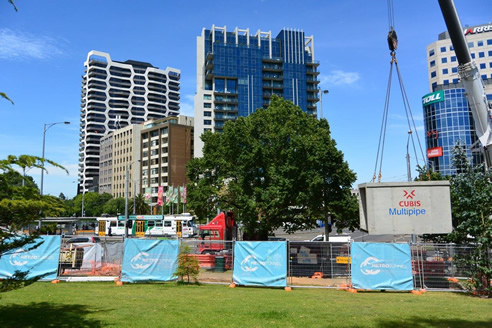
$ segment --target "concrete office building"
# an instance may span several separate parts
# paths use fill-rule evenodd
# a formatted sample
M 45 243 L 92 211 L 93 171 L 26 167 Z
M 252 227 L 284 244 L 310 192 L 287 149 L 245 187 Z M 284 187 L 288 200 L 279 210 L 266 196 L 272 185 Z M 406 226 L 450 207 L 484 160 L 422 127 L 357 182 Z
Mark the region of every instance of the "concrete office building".
M 227 31 L 226 27 L 218 27 L 213 25 L 211 29 L 203 29 L 201 35 L 197 37 L 197 89 L 194 101 L 195 105 L 195 157 L 201 157 L 203 145 L 200 136 L 205 130 L 222 132 L 225 122 L 249 115 L 259 108 L 267 107 L 273 94 L 291 101 L 305 111 L 316 116 L 316 104 L 319 98 L 317 62 L 314 56 L 314 36 L 305 36 L 304 31 L 283 29 L 275 38 L 270 31 L 266 32 L 259 30 L 255 33 L 250 33 L 249 29 L 237 29 Z
M 100 140 L 103 136 L 111 131 L 133 124 L 138 124 L 147 120 L 179 115 L 180 81 L 180 70 L 167 67 L 164 71 L 148 63 L 130 60 L 123 62 L 113 61 L 107 53 L 96 51 L 90 51 L 85 62 L 85 73 L 82 79 L 81 112 L 79 155 L 79 183 L 78 192 L 98 191 L 99 182 Z
M 113 165 L 113 132 L 109 132 L 109 133 L 100 139 L 100 152 L 99 175 L 99 194 L 107 193 L 112 194 Z
M 426 137 L 427 156 L 431 166 L 443 175 L 452 175 L 456 172 L 451 163 L 453 147 L 459 139 L 465 146 L 469 157 L 474 164 L 482 163 L 483 159 L 482 154 L 478 151 L 470 151 L 471 147 L 477 142 L 474 123 L 462 83 L 460 81 L 458 73 L 458 63 L 448 31 L 439 34 L 437 41 L 427 46 L 427 55 L 430 93 L 423 97 L 424 120 Z M 488 99 L 492 101 L 492 24 L 485 24 L 472 27 L 465 27 L 464 32 L 470 50 L 472 58 L 476 63 L 485 86 L 485 90 Z
M 99 193 L 108 192 L 107 189 L 115 197 L 125 197 L 126 193 L 126 169 L 128 165 L 128 194 L 131 199 L 134 195 L 140 193 L 140 133 L 143 127 L 143 124 L 131 124 L 126 127 L 113 131 L 101 139 L 101 158 L 99 172 Z M 105 152 L 111 147 L 111 156 Z
M 141 131 L 141 188 L 143 194 L 150 187 L 152 204 L 157 204 L 158 187 L 163 186 L 164 193 L 171 186 L 178 187 L 186 184 L 186 165 L 193 156 L 194 118 L 185 116 L 178 116 L 145 122 Z

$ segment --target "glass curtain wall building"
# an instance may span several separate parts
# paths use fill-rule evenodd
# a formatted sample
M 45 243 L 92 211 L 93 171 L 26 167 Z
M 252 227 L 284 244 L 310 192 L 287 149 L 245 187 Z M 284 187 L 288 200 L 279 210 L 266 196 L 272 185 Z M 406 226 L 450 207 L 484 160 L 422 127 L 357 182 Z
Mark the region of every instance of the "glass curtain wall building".
M 465 94 L 465 90 L 459 86 L 451 86 L 448 88 L 442 89 L 423 97 L 424 107 L 424 116 L 426 136 L 427 154 L 430 166 L 437 172 L 444 176 L 448 175 L 450 176 L 455 174 L 455 170 L 452 164 L 452 149 L 458 141 L 465 145 L 468 156 L 474 165 L 482 162 L 482 157 L 480 151 L 473 152 L 469 149 L 478 139 L 476 135 L 472 115 Z
M 82 78 L 79 151 L 79 176 L 78 193 L 93 192 L 98 192 L 99 181 L 100 139 L 107 133 L 129 125 L 142 123 L 147 120 L 179 115 L 180 83 L 180 71 L 169 67 L 164 71 L 148 63 L 130 60 L 124 62 L 112 61 L 109 54 L 97 51 L 90 51 L 85 64 L 85 73 Z
M 431 166 L 443 175 L 452 175 L 456 173 L 451 163 L 452 149 L 458 140 L 462 142 L 467 150 L 468 156 L 474 165 L 483 162 L 483 156 L 479 150 L 470 151 L 471 147 L 477 142 L 474 123 L 463 86 L 458 75 L 458 64 L 456 55 L 451 41 L 448 32 L 444 32 L 438 35 L 438 40 L 427 47 L 427 55 L 430 93 L 423 97 L 424 120 L 426 137 L 427 156 Z M 464 32 L 473 61 L 477 66 L 485 87 L 488 100 L 492 100 L 492 24 L 487 24 L 464 28 Z
M 304 31 L 283 29 L 276 37 L 272 37 L 271 31 L 265 32 L 259 30 L 253 35 L 248 29 L 237 29 L 228 32 L 226 27 L 217 27 L 213 25 L 211 29 L 203 29 L 201 36 L 197 37 L 197 91 L 195 97 L 195 129 L 197 136 L 194 147 L 195 157 L 201 157 L 203 144 L 199 136 L 206 131 L 221 132 L 226 122 L 241 116 L 247 116 L 259 109 L 268 107 L 272 95 L 277 95 L 291 101 L 309 114 L 316 115 L 316 104 L 319 100 L 318 83 L 318 63 L 314 58 L 314 43 L 313 36 L 305 36 Z

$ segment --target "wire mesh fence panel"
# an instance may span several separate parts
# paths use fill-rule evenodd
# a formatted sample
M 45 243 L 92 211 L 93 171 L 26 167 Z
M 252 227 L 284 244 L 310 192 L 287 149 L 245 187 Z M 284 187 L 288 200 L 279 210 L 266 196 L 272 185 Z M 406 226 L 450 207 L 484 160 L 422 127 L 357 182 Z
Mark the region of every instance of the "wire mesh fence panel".
M 182 245 L 186 245 L 190 247 L 190 256 L 193 256 L 197 258 L 200 268 L 200 272 L 198 276 L 198 282 L 228 283 L 232 282 L 233 260 L 233 241 L 218 241 L 186 240 L 184 239 L 180 241 Z
M 124 244 L 122 239 L 117 240 L 100 238 L 94 239 L 91 237 L 80 237 L 76 240 L 72 239 L 63 241 L 60 249 L 59 276 L 117 276 L 120 274 L 123 257 Z
M 289 242 L 289 264 L 288 281 L 290 285 L 297 286 L 310 286 L 339 287 L 343 285 L 347 285 L 350 281 L 350 244 L 346 243 L 314 242 L 295 242 Z
M 469 246 L 464 246 L 452 244 L 420 244 L 412 246 L 412 266 L 416 288 L 461 290 L 464 289 L 463 282 L 467 280 L 469 276 L 470 268 L 461 260 L 470 255 L 473 248 Z

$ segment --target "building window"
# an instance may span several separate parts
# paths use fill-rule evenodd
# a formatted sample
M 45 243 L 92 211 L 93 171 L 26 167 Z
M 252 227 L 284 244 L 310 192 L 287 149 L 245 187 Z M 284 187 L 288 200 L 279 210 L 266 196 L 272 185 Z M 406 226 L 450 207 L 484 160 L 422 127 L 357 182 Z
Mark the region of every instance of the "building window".
M 492 50 L 490 51 L 488 51 L 488 56 L 491 57 L 492 57 Z
M 487 79 L 487 75 L 483 74 L 485 75 L 481 75 L 481 77 L 484 81 L 485 80 Z
M 479 52 L 479 58 L 484 58 L 485 57 L 485 53 L 483 52 Z
M 434 67 L 435 65 L 435 60 L 432 60 L 430 63 L 430 67 Z
M 486 68 L 486 64 L 484 63 L 480 63 L 480 69 L 485 69 Z
M 211 125 L 211 120 L 204 120 L 204 125 Z
M 204 113 L 205 118 L 206 117 L 211 117 L 211 114 L 213 113 L 206 111 Z
M 204 131 L 210 131 L 213 129 L 209 128 L 205 128 Z
M 447 63 L 447 57 L 443 57 L 442 59 L 441 57 L 441 63 L 444 63 L 442 64 Z
M 454 85 L 455 84 L 459 82 L 459 80 L 460 79 L 456 78 L 454 79 L 453 80 Z
M 449 80 L 445 79 L 444 81 L 443 79 L 443 84 L 445 84 L 445 85 L 449 84 Z
M 468 46 L 469 48 L 473 48 L 474 46 L 474 42 L 468 42 Z
M 471 56 L 474 60 L 475 58 L 475 53 L 472 53 Z
M 487 45 L 492 45 L 492 39 L 488 39 L 487 41 Z
M 204 95 L 203 99 L 206 100 L 211 100 L 211 95 Z
M 441 53 L 447 52 L 446 51 L 446 47 L 441 47 L 440 49 Z
M 435 52 L 434 53 L 434 49 L 430 49 L 432 50 L 429 50 L 429 57 L 434 56 Z
M 450 62 L 456 62 L 457 59 L 456 56 L 451 56 L 450 60 L 452 61 Z
M 483 41 L 478 41 L 477 44 L 478 47 L 483 46 Z
M 452 69 L 452 73 L 457 73 L 458 72 L 458 68 L 457 67 L 453 67 Z
M 432 78 L 436 77 L 436 72 L 434 71 L 432 72 L 431 73 L 431 78 Z
M 448 70 L 449 69 L 445 68 L 443 69 L 442 70 L 443 75 L 444 74 L 448 74 Z
M 490 62 L 489 65 L 490 68 L 492 68 L 492 62 Z
M 203 106 L 205 108 L 211 108 L 211 103 L 204 103 Z

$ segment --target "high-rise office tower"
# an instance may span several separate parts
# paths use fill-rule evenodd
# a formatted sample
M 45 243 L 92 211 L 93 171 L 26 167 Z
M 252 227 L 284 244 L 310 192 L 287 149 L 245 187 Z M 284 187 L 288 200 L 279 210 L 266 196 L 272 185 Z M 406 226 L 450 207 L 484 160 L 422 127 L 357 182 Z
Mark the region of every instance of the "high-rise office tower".
M 80 144 L 79 153 L 79 185 L 78 192 L 98 191 L 100 140 L 106 133 L 133 124 L 142 123 L 147 120 L 179 115 L 180 83 L 180 70 L 169 68 L 162 70 L 148 63 L 130 60 L 124 62 L 112 61 L 109 54 L 97 51 L 90 51 L 85 64 L 85 73 L 82 79 Z
M 427 156 L 432 168 L 443 175 L 452 175 L 456 172 L 452 165 L 452 149 L 458 140 L 464 145 L 473 164 L 482 163 L 483 157 L 477 146 L 475 151 L 471 151 L 472 146 L 477 143 L 474 121 L 468 103 L 463 85 L 459 79 L 458 70 L 458 63 L 448 31 L 439 34 L 437 41 L 427 46 L 427 55 L 430 93 L 423 97 L 424 120 L 426 136 Z M 492 100 L 492 24 L 485 24 L 472 27 L 465 27 L 464 32 L 472 58 L 476 63 L 483 81 L 488 100 Z
M 213 25 L 211 29 L 203 29 L 201 35 L 197 37 L 197 91 L 195 97 L 195 130 L 196 136 L 194 149 L 195 157 L 202 157 L 203 143 L 199 137 L 206 130 L 222 132 L 225 122 L 241 116 L 248 116 L 258 108 L 267 107 L 273 94 L 291 101 L 305 111 L 316 116 L 316 104 L 319 98 L 317 71 L 320 62 L 315 61 L 313 36 L 305 36 L 304 31 L 284 29 L 274 38 L 270 32 L 258 31 L 252 35 L 248 29 L 237 29 L 228 32 L 226 27 L 218 27 Z

